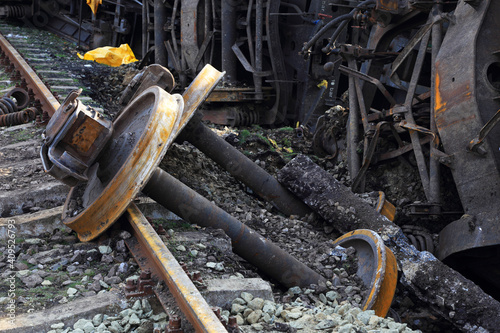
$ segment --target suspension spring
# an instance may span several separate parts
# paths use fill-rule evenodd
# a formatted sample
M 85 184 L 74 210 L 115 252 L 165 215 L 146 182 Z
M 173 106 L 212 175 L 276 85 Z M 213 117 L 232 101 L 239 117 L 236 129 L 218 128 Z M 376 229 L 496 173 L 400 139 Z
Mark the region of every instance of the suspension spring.
M 434 243 L 432 237 L 426 229 L 419 226 L 411 225 L 405 225 L 401 227 L 403 232 L 409 240 L 412 245 L 419 251 L 427 251 L 431 253 L 435 252 Z
M 21 18 L 25 16 L 26 16 L 26 10 L 25 6 L 21 6 L 12 5 L 8 6 L 7 17 L 17 18 Z
M 27 107 L 30 101 L 30 97 L 28 93 L 25 89 L 17 87 L 16 87 L 7 92 L 4 97 L 12 98 L 15 99 L 15 102 L 19 111 Z
M 18 109 L 17 105 L 11 98 L 7 97 L 2 97 L 0 100 L 0 115 L 4 115 L 16 112 L 18 111 Z
M 22 111 L 3 115 L 0 115 L 0 126 L 12 126 L 16 125 L 25 124 L 29 122 L 30 120 L 30 114 L 31 113 L 26 110 Z

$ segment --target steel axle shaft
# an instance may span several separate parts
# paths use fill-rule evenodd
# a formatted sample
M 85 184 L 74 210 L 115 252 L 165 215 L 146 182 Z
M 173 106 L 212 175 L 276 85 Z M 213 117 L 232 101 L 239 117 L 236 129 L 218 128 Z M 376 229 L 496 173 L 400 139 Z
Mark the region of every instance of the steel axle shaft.
M 231 239 L 234 252 L 261 270 L 287 287 L 298 286 L 304 287 L 312 284 L 325 283 L 326 279 L 268 240 L 235 218 L 200 195 L 160 168 L 156 168 L 151 178 L 143 189 L 144 193 L 177 215 L 185 220 L 202 226 L 222 229 Z
M 180 134 L 180 139 L 188 141 L 231 174 L 235 178 L 242 182 L 254 191 L 258 196 L 271 203 L 280 211 L 287 215 L 296 215 L 303 216 L 311 212 L 310 208 L 298 199 L 272 176 L 211 130 L 203 123 L 195 118 L 193 118 Z

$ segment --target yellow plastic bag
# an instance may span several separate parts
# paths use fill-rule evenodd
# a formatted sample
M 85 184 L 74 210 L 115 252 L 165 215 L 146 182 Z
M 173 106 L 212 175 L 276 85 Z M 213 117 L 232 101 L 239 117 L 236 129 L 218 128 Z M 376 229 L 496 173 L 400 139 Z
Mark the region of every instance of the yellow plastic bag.
M 102 4 L 102 0 L 87 0 L 86 3 L 88 4 L 92 11 L 94 15 L 96 14 L 97 10 L 99 4 Z
M 99 63 L 108 65 L 113 67 L 117 67 L 123 64 L 126 64 L 138 61 L 132 51 L 128 44 L 123 44 L 117 48 L 108 46 L 99 48 L 86 52 L 84 56 L 77 54 L 80 59 L 87 60 L 95 61 Z

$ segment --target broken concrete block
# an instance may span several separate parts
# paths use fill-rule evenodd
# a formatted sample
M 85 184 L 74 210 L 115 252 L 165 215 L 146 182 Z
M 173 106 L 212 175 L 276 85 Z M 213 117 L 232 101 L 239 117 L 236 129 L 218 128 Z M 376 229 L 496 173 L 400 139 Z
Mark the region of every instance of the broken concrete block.
M 215 279 L 206 281 L 207 289 L 201 293 L 205 298 L 208 304 L 230 310 L 232 301 L 240 296 L 242 292 L 247 292 L 256 297 L 266 300 L 273 300 L 273 295 L 271 287 L 269 283 L 259 278 L 246 278 L 242 279 Z

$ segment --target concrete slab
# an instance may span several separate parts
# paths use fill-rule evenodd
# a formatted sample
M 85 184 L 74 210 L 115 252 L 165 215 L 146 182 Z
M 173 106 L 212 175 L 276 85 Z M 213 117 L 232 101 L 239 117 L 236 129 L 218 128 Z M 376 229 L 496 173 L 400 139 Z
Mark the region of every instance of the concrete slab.
M 16 228 L 15 238 L 22 238 L 35 237 L 45 232 L 52 232 L 57 229 L 62 230 L 60 229 L 68 228 L 61 222 L 61 215 L 63 210 L 63 206 L 59 206 L 54 208 L 45 210 L 39 212 L 14 216 L 6 218 L 0 218 L 0 240 L 4 240 L 8 238 L 8 232 L 9 224 L 15 223 Z M 160 219 L 179 220 L 180 218 L 151 199 L 147 198 L 139 198 L 134 201 L 145 216 L 155 219 Z
M 58 181 L 54 180 L 43 184 L 39 184 L 31 185 L 27 188 L 11 191 L 3 191 L 0 195 L 0 213 L 6 216 L 5 214 L 12 215 L 20 215 L 23 211 L 23 205 L 30 202 L 32 206 L 44 207 L 44 203 L 48 201 L 57 204 L 57 203 L 62 204 L 65 200 L 70 188 Z
M 4 318 L 0 319 L 0 331 L 4 333 L 33 333 L 46 332 L 52 329 L 49 327 L 55 323 L 64 322 L 66 327 L 71 326 L 78 320 L 82 318 L 91 319 L 94 315 L 102 313 L 115 313 L 121 311 L 126 305 L 126 300 L 120 297 L 119 291 L 108 292 L 89 297 L 77 299 L 66 304 L 56 306 L 52 308 L 38 312 L 26 314 L 17 315 L 13 318 Z
M 68 228 L 61 222 L 61 215 L 63 210 L 63 206 L 59 206 L 54 208 L 41 211 L 36 213 L 20 215 L 6 218 L 0 218 L 0 240 L 4 240 L 8 238 L 8 229 L 10 224 L 14 224 L 16 227 L 15 238 L 22 238 L 35 237 L 47 231 L 51 233 L 56 229 Z
M 149 217 L 155 219 L 180 220 L 182 219 L 176 215 L 162 206 L 152 199 L 148 197 L 139 197 L 134 199 L 134 203 L 139 207 L 144 216 Z
M 242 279 L 214 279 L 205 281 L 207 285 L 207 289 L 201 292 L 210 306 L 217 306 L 222 308 L 229 309 L 233 300 L 241 295 L 242 292 L 246 292 L 251 293 L 254 297 L 258 297 L 267 300 L 274 301 L 271 286 L 267 281 L 259 278 L 246 278 Z

